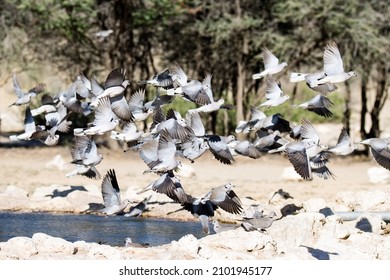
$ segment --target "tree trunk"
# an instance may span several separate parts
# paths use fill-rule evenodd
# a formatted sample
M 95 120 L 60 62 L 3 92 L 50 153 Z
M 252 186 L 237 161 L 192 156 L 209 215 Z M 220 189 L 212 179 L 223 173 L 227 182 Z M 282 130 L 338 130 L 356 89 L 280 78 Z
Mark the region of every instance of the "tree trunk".
M 351 110 L 350 106 L 351 94 L 351 89 L 350 84 L 346 82 L 345 84 L 346 88 L 346 93 L 345 104 L 343 122 L 344 126 L 348 134 L 350 134 L 350 122 Z
M 372 124 L 371 128 L 369 132 L 369 137 L 371 138 L 375 137 L 376 138 L 380 137 L 380 113 L 384 105 L 387 98 L 386 83 L 386 67 L 382 66 L 377 67 L 379 68 L 377 72 L 376 87 L 376 94 L 375 98 L 374 105 L 370 113 Z
M 360 135 L 362 140 L 366 139 L 367 138 L 367 134 L 365 128 L 366 123 L 367 105 L 367 76 L 365 75 L 363 75 L 361 83 L 361 103 L 360 122 Z

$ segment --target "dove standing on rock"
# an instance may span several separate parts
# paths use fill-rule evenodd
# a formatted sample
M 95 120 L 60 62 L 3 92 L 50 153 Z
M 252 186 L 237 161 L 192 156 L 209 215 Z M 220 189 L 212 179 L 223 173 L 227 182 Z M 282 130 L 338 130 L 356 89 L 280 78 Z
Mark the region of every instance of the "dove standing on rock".
M 251 231 L 256 230 L 263 231 L 270 227 L 273 223 L 276 217 L 276 213 L 272 211 L 268 215 L 264 215 L 263 212 L 256 210 L 253 214 L 253 216 L 249 218 L 244 218 L 244 220 L 241 224 L 242 227 L 247 231 Z

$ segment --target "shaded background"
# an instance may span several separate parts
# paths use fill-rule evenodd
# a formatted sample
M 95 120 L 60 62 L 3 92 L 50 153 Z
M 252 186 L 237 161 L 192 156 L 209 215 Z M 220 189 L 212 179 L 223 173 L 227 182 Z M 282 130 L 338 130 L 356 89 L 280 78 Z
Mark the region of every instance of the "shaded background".
M 288 68 L 278 76 L 284 90 L 292 100 L 275 109 L 267 110 L 267 114 L 281 112 L 286 119 L 298 122 L 306 111 L 295 109 L 291 111 L 291 105 L 312 97 L 315 93 L 308 89 L 304 83 L 294 84 L 288 82 L 290 72 L 312 72 L 321 70 L 323 50 L 328 42 L 335 41 L 339 47 L 346 71 L 354 70 L 359 76 L 339 86 L 339 90 L 329 96 L 335 104 L 333 120 L 325 120 L 313 114 L 308 115 L 311 121 L 342 122 L 345 127 L 362 138 L 378 137 L 386 126 L 386 119 L 380 117 L 388 97 L 390 60 L 390 8 L 386 1 L 293 0 L 265 1 L 246 0 L 224 1 L 155 0 L 135 1 L 116 0 L 112 1 L 88 0 L 2 0 L 0 4 L 0 104 L 1 127 L 4 131 L 10 122 L 6 111 L 19 112 L 21 116 L 15 122 L 23 124 L 23 108 L 8 108 L 8 99 L 13 100 L 12 74 L 16 73 L 23 88 L 27 89 L 39 82 L 46 82 L 46 92 L 55 94 L 67 88 L 80 72 L 89 77 L 95 74 L 101 82 L 113 68 L 126 67 L 128 77 L 132 82 L 126 93 L 130 96 L 139 86 L 136 81 L 150 78 L 174 62 L 178 62 L 189 77 L 201 80 L 208 73 L 213 73 L 212 86 L 215 98 L 224 98 L 227 103 L 236 105 L 236 110 L 215 112 L 207 116 L 207 129 L 213 133 L 226 134 L 233 132 L 238 121 L 249 117 L 251 105 L 258 105 L 264 97 L 264 81 L 252 80 L 252 74 L 262 71 L 261 47 L 267 47 L 282 61 L 288 62 Z M 192 104 L 176 99 L 172 107 L 185 113 Z M 104 30 L 113 30 L 107 38 L 98 37 L 95 33 Z M 154 97 L 155 89 L 147 86 L 149 100 Z

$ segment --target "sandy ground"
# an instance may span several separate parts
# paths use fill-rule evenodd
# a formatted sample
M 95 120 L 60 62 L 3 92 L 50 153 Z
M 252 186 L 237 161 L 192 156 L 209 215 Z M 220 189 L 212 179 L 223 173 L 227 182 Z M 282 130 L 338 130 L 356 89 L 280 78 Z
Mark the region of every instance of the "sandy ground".
M 310 198 L 322 198 L 329 202 L 334 201 L 338 192 L 343 191 L 380 190 L 389 190 L 389 184 L 370 184 L 367 172 L 368 168 L 379 166 L 370 158 L 353 157 L 341 158 L 333 158 L 328 165 L 329 169 L 335 174 L 336 179 L 324 180 L 315 176 L 314 181 L 300 181 L 286 180 L 281 176 L 286 167 L 290 167 L 290 163 L 284 155 L 266 155 L 259 159 L 255 160 L 238 156 L 234 164 L 230 166 L 219 163 L 208 152 L 194 163 L 183 161 L 185 165 L 192 167 L 195 175 L 181 178 L 182 184 L 186 191 L 194 196 L 200 196 L 206 193 L 212 188 L 231 181 L 237 187 L 235 190 L 239 197 L 250 197 L 260 202 L 266 203 L 271 195 L 280 188 L 288 192 L 299 201 L 304 201 Z M 100 186 L 100 180 L 94 180 L 80 176 L 66 178 L 65 174 L 74 168 L 70 163 L 71 159 L 68 147 L 37 147 L 33 148 L 0 148 L 0 193 L 9 185 L 14 185 L 25 189 L 32 193 L 36 187 L 49 186 L 54 184 L 75 186 L 92 185 Z M 120 150 L 111 150 L 104 148 L 99 148 L 105 159 L 97 166 L 103 177 L 109 168 L 115 168 L 121 189 L 125 191 L 129 188 L 139 190 L 158 178 L 156 174 L 142 174 L 148 168 L 136 152 L 124 153 Z M 56 155 L 60 155 L 66 163 L 64 171 L 56 168 L 47 168 L 46 166 Z

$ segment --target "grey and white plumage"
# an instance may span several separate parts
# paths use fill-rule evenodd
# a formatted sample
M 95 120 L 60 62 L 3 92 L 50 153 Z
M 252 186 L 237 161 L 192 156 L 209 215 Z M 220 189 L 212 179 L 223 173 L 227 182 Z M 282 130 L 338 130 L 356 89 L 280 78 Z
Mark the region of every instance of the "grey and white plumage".
M 131 207 L 130 206 L 129 212 L 124 214 L 125 217 L 138 217 L 142 215 L 148 208 L 148 203 L 150 200 L 152 196 L 151 196 L 144 198 L 142 201 Z
M 280 72 L 287 66 L 286 62 L 279 63 L 279 59 L 270 51 L 266 48 L 264 47 L 262 51 L 262 56 L 264 64 L 264 68 L 265 68 L 262 72 L 252 75 L 252 79 L 259 79 L 265 76 L 270 75 L 276 74 Z
M 316 85 L 316 82 L 321 79 L 325 78 L 326 76 L 325 72 L 321 71 L 323 72 L 307 73 L 300 73 L 294 72 L 290 74 L 290 82 L 294 82 L 305 81 L 307 86 L 313 90 L 320 93 L 325 94 L 325 95 L 335 91 L 338 88 L 335 84 L 328 82 L 321 84 Z
M 260 149 L 248 140 L 243 140 L 236 144 L 234 148 L 235 152 L 243 156 L 249 157 L 253 159 L 257 159 L 261 157 L 261 149 Z
M 261 111 L 255 107 L 251 107 L 250 112 L 251 110 L 251 119 L 248 121 L 240 121 L 235 130 L 236 133 L 240 133 L 240 132 L 244 133 L 248 133 L 253 130 L 255 130 L 261 127 L 262 121 L 264 119 L 267 117 L 264 112 Z
M 329 82 L 332 83 L 338 83 L 346 81 L 352 77 L 357 77 L 356 73 L 352 71 L 348 72 L 345 72 L 342 58 L 337 45 L 335 42 L 329 42 L 326 47 L 323 55 L 324 67 L 324 71 L 326 75 L 325 77 L 311 82 L 310 85 L 312 87 Z
M 341 130 L 337 143 L 335 146 L 328 149 L 328 152 L 338 155 L 342 155 L 343 156 L 351 154 L 354 150 L 355 150 L 356 146 L 348 134 L 347 130 L 343 127 Z
M 159 106 L 155 111 L 153 118 L 153 123 L 151 127 L 151 134 L 157 134 L 166 129 L 172 139 L 180 140 L 181 143 L 187 140 L 193 133 L 191 129 L 186 125 L 185 120 L 181 117 L 180 113 L 170 108 L 167 112 L 166 117 Z
M 14 72 L 13 79 L 13 86 L 17 99 L 14 103 L 9 106 L 11 106 L 15 105 L 18 106 L 30 103 L 31 99 L 32 98 L 43 91 L 45 87 L 45 84 L 41 83 L 37 85 L 31 89 L 26 92 L 22 90 L 18 81 L 17 80 L 16 74 Z
M 147 165 L 150 169 L 144 172 L 165 172 L 176 169 L 181 163 L 176 158 L 176 144 L 169 134 L 167 130 L 162 130 L 159 134 L 158 139 L 152 140 L 147 142 L 141 146 L 139 153 L 142 159 Z
M 168 170 L 168 171 L 162 173 L 159 178 L 151 183 L 141 191 L 137 192 L 137 194 L 140 194 L 146 191 L 151 190 L 152 190 L 158 193 L 164 194 L 174 201 L 176 202 L 180 202 L 179 198 L 180 194 L 180 193 L 184 193 L 184 190 L 181 183 L 179 177 L 175 176 L 172 170 Z
M 129 108 L 132 115 L 135 121 L 143 121 L 147 119 L 153 112 L 155 107 L 151 104 L 146 104 L 145 101 L 145 91 L 144 89 L 140 89 L 133 93 L 130 97 L 128 104 Z
M 222 163 L 229 165 L 233 163 L 234 161 L 233 155 L 231 154 L 230 149 L 228 144 L 236 138 L 232 135 L 227 136 L 211 135 L 206 135 L 205 138 L 208 144 L 209 148 L 209 149 L 216 159 Z
M 94 178 L 96 179 L 100 178 L 100 173 L 96 170 L 95 166 L 99 164 L 103 160 L 103 155 L 98 153 L 97 147 L 95 142 L 87 136 L 75 136 L 74 143 L 70 148 L 70 152 L 72 157 L 72 163 L 76 165 L 76 170 L 67 174 L 66 177 L 70 177 L 76 175 L 84 175 L 90 178 Z
M 371 153 L 375 161 L 381 166 L 387 169 L 388 170 L 390 170 L 390 148 L 389 150 L 390 139 L 388 138 L 370 138 L 362 141 L 359 143 L 361 144 L 369 146 L 370 148 Z
M 212 93 L 211 84 L 211 80 L 212 76 L 211 74 L 207 74 L 203 81 L 201 82 L 197 80 L 192 80 L 184 86 L 182 86 L 183 97 L 197 104 L 202 105 L 210 104 L 214 102 L 213 91 Z
M 296 106 L 298 108 L 306 109 L 307 110 L 315 113 L 320 116 L 322 116 L 326 118 L 329 118 L 333 116 L 332 112 L 329 110 L 333 103 L 329 98 L 321 94 L 317 94 L 316 96 L 311 99 Z
M 135 123 L 133 122 L 125 122 L 124 124 L 121 132 L 115 131 L 112 130 L 111 133 L 110 138 L 120 141 L 126 142 L 130 142 L 135 141 L 139 139 L 144 135 L 144 131 L 138 129 Z
M 157 87 L 167 88 L 171 87 L 173 83 L 172 74 L 169 68 L 167 68 L 162 71 L 154 75 L 151 79 L 147 80 L 142 80 L 137 83 L 142 84 L 148 84 Z
M 122 201 L 121 198 L 120 190 L 115 171 L 114 169 L 110 169 L 104 177 L 102 181 L 101 188 L 102 195 L 104 204 L 104 208 L 97 211 L 101 212 L 108 216 L 122 213 L 126 207 L 130 204 L 130 200 L 126 199 Z
M 9 138 L 11 141 L 26 140 L 30 140 L 33 133 L 37 131 L 45 130 L 44 129 L 44 127 L 38 126 L 36 126 L 36 125 L 29 106 L 26 106 L 25 112 L 24 123 L 24 132 L 20 134 L 16 135 L 10 135 Z
M 288 158 L 297 173 L 305 180 L 313 180 L 312 173 L 324 179 L 334 178 L 334 176 L 326 166 L 328 158 L 326 150 L 328 145 L 321 145 L 319 136 L 313 125 L 312 125 L 308 119 L 303 118 L 301 123 L 300 132 L 301 140 L 297 142 L 290 142 L 276 149 L 268 151 L 271 153 L 283 151 L 286 152 Z
M 262 212 L 261 212 L 257 210 L 253 213 L 253 216 L 249 218 L 244 218 L 244 220 L 241 224 L 242 227 L 247 231 L 251 231 L 256 230 L 263 231 L 272 226 L 273 223 L 277 216 L 275 212 L 271 211 L 270 213 L 266 215 Z
M 289 96 L 284 94 L 280 87 L 276 82 L 270 75 L 266 80 L 266 92 L 265 96 L 267 100 L 259 105 L 258 107 L 266 106 L 269 107 L 279 106 L 285 102 L 289 99 Z
M 46 145 L 49 146 L 53 146 L 58 144 L 60 136 L 57 133 L 57 131 L 63 132 L 67 132 L 69 130 L 69 126 L 68 123 L 72 123 L 67 121 L 67 117 L 68 117 L 70 113 L 66 115 L 61 119 L 59 119 L 60 115 L 53 114 L 54 116 L 47 121 L 47 126 L 45 130 L 38 130 L 34 132 L 31 136 L 31 139 L 35 139 L 40 141 Z
M 112 110 L 110 103 L 109 98 L 104 98 L 100 100 L 100 101 L 95 111 L 94 119 L 90 127 L 85 129 L 79 128 L 74 128 L 74 134 L 78 136 L 83 135 L 101 135 L 105 133 L 114 129 L 118 125 L 119 121 L 117 117 Z
M 108 75 L 106 79 L 103 88 L 104 86 L 104 91 L 98 96 L 98 100 L 99 99 L 106 97 L 114 97 L 123 94 L 123 93 L 129 84 L 130 83 L 128 79 L 126 77 L 126 70 L 122 68 L 119 68 L 112 70 Z
M 195 198 L 189 195 L 184 192 L 179 193 L 178 196 L 180 202 L 184 209 L 189 211 L 196 217 L 198 217 L 201 223 L 204 234 L 209 234 L 209 217 L 213 217 L 215 211 L 219 208 L 230 213 L 235 214 L 240 214 L 242 211 L 242 205 L 240 200 L 236 194 L 232 189 L 235 185 L 228 183 L 214 188 L 201 198 Z
M 223 231 L 233 230 L 238 227 L 236 225 L 228 224 L 220 224 L 217 220 L 213 220 L 212 223 L 214 232 L 216 233 L 225 232 Z

